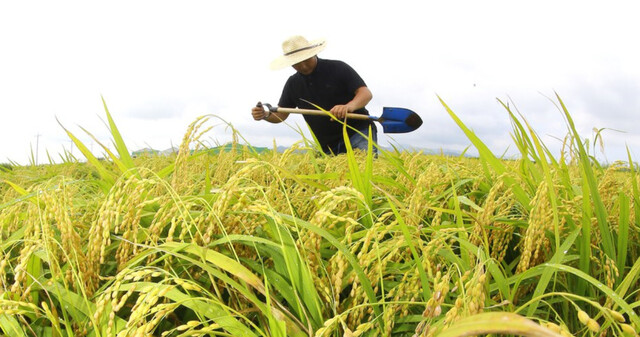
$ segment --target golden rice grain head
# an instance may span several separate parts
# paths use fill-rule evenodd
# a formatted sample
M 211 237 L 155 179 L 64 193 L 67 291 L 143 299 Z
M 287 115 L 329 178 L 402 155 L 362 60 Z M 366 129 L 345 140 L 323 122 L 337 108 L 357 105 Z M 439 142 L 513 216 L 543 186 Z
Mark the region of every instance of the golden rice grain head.
M 558 325 L 552 322 L 547 322 L 542 324 L 540 324 L 551 330 L 559 334 L 562 332 L 562 328 Z
M 358 337 L 365 333 L 366 332 L 370 331 L 373 326 L 373 323 L 371 322 L 366 322 L 357 326 L 355 332 L 354 330 L 352 336 L 354 337 Z
M 578 318 L 581 323 L 586 325 L 590 318 L 588 314 L 584 311 L 583 310 L 579 310 L 578 313 Z
M 395 320 L 393 319 L 399 306 L 395 305 L 388 305 L 383 315 L 383 321 L 386 322 L 384 333 L 385 336 L 390 336 L 392 332 Z
M 186 331 L 184 330 L 190 329 L 197 326 L 201 324 L 201 322 L 200 321 L 192 320 L 184 324 L 177 327 L 176 326 L 176 330 L 181 331 Z
M 600 325 L 593 319 L 589 319 L 586 325 L 588 328 L 590 330 L 595 333 L 598 333 L 600 330 Z
M 638 336 L 638 333 L 631 325 L 627 324 L 620 324 L 620 327 L 624 334 L 628 335 L 629 336 Z
M 566 337 L 575 337 L 575 336 L 566 330 L 562 330 L 560 334 L 561 336 Z
M 609 312 L 612 317 L 618 322 L 621 323 L 625 323 L 626 321 L 625 317 L 619 312 L 615 310 L 611 310 L 610 308 Z

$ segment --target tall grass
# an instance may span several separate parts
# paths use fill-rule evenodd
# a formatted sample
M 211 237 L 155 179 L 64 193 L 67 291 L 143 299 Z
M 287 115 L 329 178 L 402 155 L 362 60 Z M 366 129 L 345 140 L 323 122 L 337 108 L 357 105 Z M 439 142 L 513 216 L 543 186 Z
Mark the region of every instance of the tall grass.
M 370 150 L 361 153 L 347 144 L 347 154 L 338 156 L 315 155 L 316 144 L 306 139 L 295 147 L 310 151 L 258 152 L 235 141 L 231 151 L 207 151 L 200 138 L 213 131 L 208 125 L 211 116 L 200 117 L 188 127 L 177 155 L 132 158 L 111 114 L 104 105 L 115 151 L 102 144 L 107 160 L 98 159 L 71 131 L 64 129 L 87 160 L 81 163 L 67 153 L 64 164 L 17 166 L 0 170 L 0 332 L 8 336 L 458 336 L 480 334 L 539 336 L 637 335 L 640 322 L 639 178 L 634 164 L 603 167 L 593 161 L 560 97 L 556 97 L 559 113 L 567 123 L 566 152 L 555 158 L 526 120 L 505 104 L 513 126 L 512 138 L 521 155 L 519 160 L 502 160 L 442 101 L 443 107 L 479 152 L 479 158 L 452 157 L 382 150 L 376 159 Z

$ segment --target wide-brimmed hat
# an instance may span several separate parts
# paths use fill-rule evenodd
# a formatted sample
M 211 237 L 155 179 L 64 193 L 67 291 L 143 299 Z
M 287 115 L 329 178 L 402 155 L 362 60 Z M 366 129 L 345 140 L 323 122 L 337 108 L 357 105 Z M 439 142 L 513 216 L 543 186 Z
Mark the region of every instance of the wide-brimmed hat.
M 274 60 L 270 65 L 270 68 L 274 70 L 281 69 L 295 64 L 305 60 L 317 54 L 325 48 L 327 43 L 325 39 L 320 39 L 309 41 L 305 38 L 301 36 L 293 36 L 282 42 L 283 55 Z

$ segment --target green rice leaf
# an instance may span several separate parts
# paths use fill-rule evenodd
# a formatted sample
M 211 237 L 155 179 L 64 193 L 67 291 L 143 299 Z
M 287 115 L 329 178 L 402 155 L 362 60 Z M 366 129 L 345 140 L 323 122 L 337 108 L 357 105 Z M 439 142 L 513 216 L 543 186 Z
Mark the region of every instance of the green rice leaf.
M 10 206 L 18 202 L 20 202 L 27 199 L 32 202 L 37 202 L 36 196 L 39 192 L 29 192 L 20 186 L 8 180 L 2 180 L 22 196 L 4 204 L 0 205 L 0 209 Z
M 237 281 L 229 275 L 236 277 L 256 290 L 263 295 L 267 294 L 266 288 L 259 278 L 246 267 L 242 265 L 237 261 L 218 252 L 189 243 L 168 242 L 148 250 L 144 254 L 140 254 L 128 263 L 135 265 L 141 261 L 145 261 L 148 255 L 159 251 L 164 253 L 162 259 L 169 255 L 190 263 L 200 268 L 211 276 L 221 280 L 242 295 L 257 307 L 264 316 L 275 315 L 283 319 L 287 322 L 288 333 L 292 336 L 305 336 L 297 323 L 293 321 L 281 310 L 274 307 L 268 307 L 246 286 L 242 283 Z M 222 317 L 223 323 L 231 325 L 228 327 L 233 330 L 244 331 L 245 327 L 236 326 L 236 320 L 230 320 L 226 317 Z M 223 306 L 214 310 L 226 310 Z M 247 336 L 252 336 L 255 334 L 247 334 Z M 198 257 L 196 259 L 190 256 Z M 200 308 L 200 304 L 196 305 Z
M 321 236 L 342 253 L 345 257 L 353 269 L 368 298 L 369 303 L 372 307 L 376 317 L 382 317 L 382 313 L 378 304 L 378 301 L 371 285 L 371 281 L 367 277 L 355 256 L 350 252 L 348 248 L 326 230 L 303 220 L 292 217 L 281 213 L 280 215 L 282 219 L 290 223 L 307 229 Z
M 260 292 L 263 293 L 265 289 L 264 285 L 259 277 L 254 274 L 239 262 L 219 252 L 188 243 L 166 242 L 158 248 L 170 250 L 176 252 L 182 251 L 188 253 L 201 257 L 206 260 L 209 264 L 217 267 L 237 277 L 251 286 Z
M 62 308 L 64 308 L 63 313 L 65 315 L 69 314 L 70 318 L 66 318 L 77 322 L 81 322 L 91 320 L 96 309 L 95 303 L 91 302 L 87 297 L 78 294 L 66 288 L 61 284 L 52 280 L 44 283 L 43 282 L 42 289 L 46 291 L 49 296 L 54 298 L 61 303 Z M 115 317 L 114 328 L 117 329 L 123 327 L 126 322 L 117 316 Z M 88 336 L 95 336 L 96 331 L 95 330 Z M 98 325 L 97 329 L 100 329 L 104 326 Z
M 640 224 L 640 190 L 637 184 L 632 184 L 632 188 L 634 204 L 635 214 L 635 220 L 636 224 Z M 630 150 L 629 150 L 628 145 L 626 149 L 628 158 L 629 166 L 629 170 L 631 178 L 633 182 L 637 174 L 635 165 L 632 159 Z
M 108 109 L 105 101 L 103 97 L 101 97 L 107 118 L 109 124 L 109 128 L 111 132 L 115 146 L 122 162 L 124 166 L 127 170 L 134 170 L 137 174 L 137 171 L 132 158 L 120 133 Z
M 479 206 L 474 202 L 472 200 L 465 196 L 457 196 L 457 198 L 458 202 L 467 206 L 468 206 L 477 211 L 482 211 L 482 208 Z
M 613 261 L 617 261 L 616 252 L 614 248 L 614 242 L 610 231 L 608 227 L 607 214 L 605 207 L 599 194 L 596 180 L 590 159 L 582 143 L 573 121 L 566 107 L 560 97 L 556 93 L 556 97 L 561 106 L 575 142 L 574 142 L 579 151 L 579 156 L 581 171 L 588 187 L 589 194 L 583 196 L 586 200 L 589 196 L 593 203 L 595 214 L 602 239 L 602 244 L 606 255 L 610 257 Z
M 557 250 L 559 248 L 561 239 L 560 234 L 559 226 L 558 203 L 551 171 L 543 148 L 537 136 L 529 124 L 525 121 L 526 124 L 529 130 L 534 144 L 539 156 L 539 162 L 544 174 L 544 178 L 547 185 L 547 192 L 551 205 L 553 218 L 554 238 L 554 242 Z
M 472 336 L 489 334 L 527 336 L 532 337 L 561 337 L 561 335 L 526 318 L 517 314 L 506 312 L 489 312 L 478 314 L 463 318 L 455 322 L 450 326 L 436 335 L 439 337 L 453 337 Z
M 635 285 L 639 284 L 638 280 L 640 273 L 640 259 L 637 259 L 621 281 L 616 289 L 616 293 L 620 296 L 623 297 L 627 296 L 627 292 Z M 640 302 L 637 303 L 640 305 Z
M 92 138 L 94 142 L 100 146 L 116 165 L 120 170 L 120 171 L 129 175 L 131 174 L 125 164 L 105 145 L 97 139 L 94 135 L 84 128 L 80 126 L 80 129 L 84 131 L 88 136 Z
M 553 265 L 562 263 L 568 251 L 575 241 L 580 232 L 580 228 L 577 228 L 568 235 L 558 250 L 554 254 L 550 260 L 550 262 L 544 265 Z M 531 298 L 538 298 L 545 292 L 552 277 L 557 271 L 553 269 L 549 268 L 544 270 L 538 282 L 534 292 Z M 538 306 L 539 300 L 535 300 L 530 305 L 527 316 L 533 316 Z
M 544 266 L 557 271 L 569 272 L 585 280 L 595 286 L 596 289 L 604 294 L 606 298 L 611 300 L 629 316 L 630 321 L 637 326 L 640 326 L 640 319 L 631 306 L 616 292 L 598 280 L 576 268 L 563 264 L 547 263 Z
M 3 333 L 7 334 L 7 336 L 14 336 L 18 337 L 23 336 L 27 337 L 26 331 L 22 328 L 22 324 L 19 323 L 15 316 L 11 316 L 6 314 L 0 314 L 0 327 Z
M 59 124 L 82 153 L 88 161 L 90 163 L 97 169 L 98 173 L 102 180 L 100 184 L 103 190 L 107 191 L 114 185 L 115 179 L 113 175 L 90 151 L 83 143 L 68 130 L 58 121 Z
M 429 284 L 429 279 L 422 265 L 422 259 L 416 248 L 412 238 L 412 235 L 402 216 L 398 211 L 392 200 L 388 197 L 389 205 L 391 208 L 395 215 L 402 232 L 413 257 L 413 261 L 417 270 L 419 274 L 422 287 L 422 293 L 424 302 L 427 302 L 431 296 L 431 290 Z
M 283 257 L 282 264 L 276 265 L 289 280 L 294 291 L 299 300 L 290 304 L 300 313 L 304 312 L 306 313 L 303 317 L 309 316 L 310 322 L 315 328 L 319 328 L 323 322 L 320 306 L 321 301 L 316 289 L 307 261 L 300 255 L 295 242 L 290 231 L 284 226 L 278 224 L 274 218 L 268 217 L 267 221 L 270 227 L 270 234 L 275 241 L 280 244 L 280 249 Z
M 233 336 L 238 336 L 257 337 L 258 335 L 251 330 L 246 324 L 241 322 L 236 316 L 248 321 L 249 319 L 239 313 L 235 312 L 223 304 L 214 299 L 207 299 L 193 296 L 182 292 L 175 287 L 168 285 L 149 282 L 134 282 L 123 284 L 119 287 L 119 291 L 128 291 L 132 289 L 137 292 L 146 293 L 156 288 L 162 291 L 167 288 L 171 287 L 164 296 L 174 302 L 193 310 L 196 314 L 214 321 Z
M 486 164 L 495 170 L 498 175 L 501 175 L 507 171 L 506 167 L 504 165 L 490 150 L 462 121 L 448 106 L 439 96 L 438 98 L 451 117 L 465 134 L 479 152 L 483 165 Z M 505 176 L 505 181 L 513 190 L 514 194 L 524 208 L 529 210 L 530 199 L 520 185 L 511 177 Z
M 624 271 L 626 266 L 626 261 L 628 252 L 630 211 L 629 204 L 629 198 L 625 192 L 620 192 L 618 196 L 619 214 L 618 229 L 617 252 L 617 266 L 618 270 Z M 620 281 L 622 274 L 618 278 Z

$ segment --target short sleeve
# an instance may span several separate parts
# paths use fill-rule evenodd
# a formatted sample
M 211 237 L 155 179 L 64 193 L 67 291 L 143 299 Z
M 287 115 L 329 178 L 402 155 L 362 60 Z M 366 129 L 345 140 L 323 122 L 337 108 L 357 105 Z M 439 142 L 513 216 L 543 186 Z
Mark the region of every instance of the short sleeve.
M 342 69 L 340 73 L 343 74 L 345 83 L 346 83 L 346 87 L 349 92 L 354 93 L 357 89 L 361 87 L 366 86 L 366 84 L 359 74 L 350 66 L 342 61 Z
M 295 100 L 293 97 L 295 96 L 294 91 L 294 87 L 293 83 L 294 81 L 293 76 L 288 79 L 283 88 L 283 89 L 278 105 L 280 107 L 293 108 L 297 107 Z

